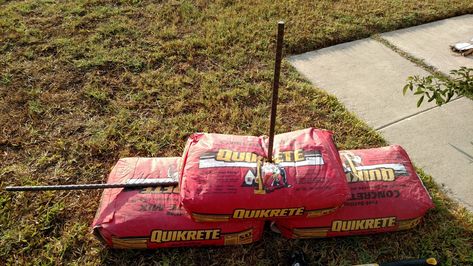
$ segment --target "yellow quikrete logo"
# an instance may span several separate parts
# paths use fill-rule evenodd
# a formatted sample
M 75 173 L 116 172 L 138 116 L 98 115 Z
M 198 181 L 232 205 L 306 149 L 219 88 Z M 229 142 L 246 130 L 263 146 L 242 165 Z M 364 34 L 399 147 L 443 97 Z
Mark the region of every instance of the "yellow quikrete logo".
M 307 158 L 305 158 L 304 150 L 300 149 L 296 149 L 298 150 L 290 151 L 283 151 L 276 154 L 274 158 L 275 163 L 288 162 L 296 162 L 303 161 Z
M 347 181 L 349 182 L 353 182 L 376 181 L 381 181 L 390 182 L 395 181 L 395 171 L 391 168 L 381 168 L 365 170 L 357 170 L 353 168 L 352 167 L 352 172 L 347 174 Z
M 236 209 L 234 212 L 232 217 L 236 219 L 240 219 L 263 218 L 280 217 L 295 216 L 299 216 L 304 214 L 304 207 L 301 207 L 297 208 L 291 208 L 269 209 Z
M 220 149 L 218 151 L 215 159 L 218 161 L 231 162 L 257 162 L 261 157 L 254 153 L 248 152 L 242 152 L 234 151 L 226 149 Z
M 332 222 L 331 232 L 344 232 L 360 230 L 377 229 L 381 228 L 392 227 L 396 225 L 396 217 L 388 217 L 384 218 L 375 218 L 355 220 L 337 220 Z
M 396 178 L 394 169 L 390 168 L 381 167 L 373 169 L 366 169 L 358 170 L 357 168 L 348 154 L 343 154 L 352 172 L 347 173 L 347 181 L 350 182 L 378 181 L 390 182 L 395 181 L 395 177 Z
M 185 241 L 208 240 L 216 240 L 220 239 L 220 235 L 221 229 L 209 229 L 207 230 L 152 230 L 150 241 L 155 243 L 172 242 Z
M 254 153 L 250 152 L 244 152 L 234 151 L 227 149 L 221 149 L 217 152 L 215 160 L 219 161 L 230 162 L 247 162 L 254 163 L 263 158 Z M 283 151 L 276 154 L 274 158 L 275 163 L 288 162 L 297 162 L 306 160 L 305 155 L 303 149 L 296 149 L 298 150 L 287 151 Z

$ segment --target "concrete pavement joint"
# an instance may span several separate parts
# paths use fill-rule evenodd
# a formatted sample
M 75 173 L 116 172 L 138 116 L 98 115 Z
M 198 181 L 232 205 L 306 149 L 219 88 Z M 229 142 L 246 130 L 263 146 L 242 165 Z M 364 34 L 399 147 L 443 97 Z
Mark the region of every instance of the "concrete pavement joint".
M 456 146 L 450 143 L 449 144 L 450 146 L 465 156 L 469 160 L 469 164 L 472 164 L 473 162 L 473 155 L 472 155 Z M 473 142 L 469 142 L 472 144 L 473 144 Z
M 408 28 L 380 34 L 381 37 L 397 47 L 401 50 L 406 52 L 416 58 L 421 59 L 426 63 L 446 75 L 450 75 L 451 70 L 456 69 L 462 66 L 473 68 L 473 58 L 462 56 L 453 52 L 449 48 L 453 43 L 465 41 L 469 40 L 473 31 L 473 14 L 470 14 L 461 16 L 450 18 Z
M 430 107 L 434 103 L 427 103 L 419 108 L 415 107 L 419 97 L 409 94 L 403 97 L 401 84 L 411 75 L 427 76 L 429 73 L 375 40 L 368 38 L 338 45 L 299 55 L 291 56 L 288 60 L 303 76 L 317 86 L 337 96 L 351 111 L 356 113 L 372 127 L 377 128 L 400 118 Z M 373 111 L 378 108 L 383 105 L 383 112 Z
M 387 128 L 391 126 L 401 122 L 405 120 L 422 114 L 432 110 L 436 108 L 440 108 L 441 106 L 433 106 L 426 109 L 401 118 L 386 124 L 375 128 L 376 131 L 379 131 Z M 452 103 L 457 100 L 461 98 L 463 98 L 463 96 L 462 96 L 455 98 L 442 106 L 444 106 L 448 104 Z
M 450 77 L 441 72 L 436 68 L 433 66 L 428 64 L 422 59 L 416 57 L 401 49 L 390 42 L 386 39 L 382 37 L 378 34 L 371 36 L 372 39 L 384 45 L 402 57 L 406 59 L 430 73 L 435 76 L 440 76 L 445 78 L 450 79 Z
M 422 59 L 416 57 L 401 49 L 390 42 L 386 39 L 382 37 L 378 34 L 374 35 L 370 38 L 384 45 L 388 48 L 402 57 L 408 60 L 413 63 L 417 66 L 430 73 L 435 77 L 442 77 L 450 79 L 450 77 L 441 72 L 433 66 L 428 64 Z M 433 106 L 426 109 L 401 118 L 376 128 L 374 129 L 377 131 L 381 130 L 405 120 L 432 110 L 440 106 Z M 449 103 L 453 102 L 458 99 L 463 97 L 461 96 L 451 100 Z

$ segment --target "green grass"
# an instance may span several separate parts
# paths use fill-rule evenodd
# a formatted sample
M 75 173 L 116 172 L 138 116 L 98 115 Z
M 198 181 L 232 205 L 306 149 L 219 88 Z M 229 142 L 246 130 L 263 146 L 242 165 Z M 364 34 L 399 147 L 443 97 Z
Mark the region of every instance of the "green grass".
M 258 135 L 267 132 L 276 22 L 280 19 L 286 20 L 285 54 L 295 54 L 396 29 L 457 15 L 473 12 L 473 3 L 459 0 L 401 1 L 384 0 L 304 1 L 130 1 L 98 1 L 88 0 L 66 1 L 0 1 L 0 185 L 103 182 L 116 159 L 125 156 L 179 156 L 187 136 L 195 131 Z M 97 208 L 100 192 L 0 193 L 0 261 L 6 264 L 112 264 L 240 264 L 284 264 L 289 250 L 301 248 L 315 265 L 341 265 L 436 255 L 445 265 L 473 265 L 473 223 L 471 215 L 444 196 L 427 175 L 424 179 L 438 207 L 428 214 L 423 225 L 411 231 L 372 236 L 317 240 L 286 240 L 266 230 L 262 242 L 242 247 L 194 248 L 151 251 L 113 251 L 105 249 L 93 238 L 88 227 Z M 335 98 L 312 86 L 284 61 L 277 132 L 283 132 L 312 126 L 333 130 L 339 148 L 362 148 L 386 145 L 379 135 L 347 111 Z

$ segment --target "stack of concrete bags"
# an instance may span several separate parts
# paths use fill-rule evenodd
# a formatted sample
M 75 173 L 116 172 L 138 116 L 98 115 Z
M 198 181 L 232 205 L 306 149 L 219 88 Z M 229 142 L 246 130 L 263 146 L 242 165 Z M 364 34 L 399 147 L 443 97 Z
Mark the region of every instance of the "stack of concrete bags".
M 332 132 L 310 128 L 275 136 L 273 163 L 268 162 L 268 139 L 263 136 L 259 137 L 196 133 L 189 138 L 182 158 L 122 158 L 113 169 L 108 179 L 109 183 L 130 182 L 173 177 L 179 180 L 180 187 L 151 187 L 140 189 L 108 189 L 104 191 L 99 209 L 93 223 L 94 233 L 108 246 L 116 248 L 153 248 L 187 246 L 246 244 L 259 240 L 262 234 L 265 221 L 271 221 L 274 229 L 289 238 L 309 238 L 366 234 L 401 230 L 414 227 L 429 208 L 433 207 L 431 199 L 421 181 L 416 174 L 406 153 L 400 146 L 393 146 L 366 150 L 338 151 L 332 139 Z

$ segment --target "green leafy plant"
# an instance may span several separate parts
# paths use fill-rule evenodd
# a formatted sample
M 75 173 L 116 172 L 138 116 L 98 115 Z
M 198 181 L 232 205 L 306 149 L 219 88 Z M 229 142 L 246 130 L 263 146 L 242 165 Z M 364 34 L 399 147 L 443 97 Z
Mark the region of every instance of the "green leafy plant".
M 417 108 L 425 101 L 430 102 L 434 101 L 439 106 L 448 102 L 456 95 L 462 96 L 463 95 L 473 95 L 473 68 L 462 67 L 459 69 L 450 71 L 451 77 L 447 77 L 438 75 L 430 75 L 425 77 L 413 76 L 408 77 L 407 82 L 403 89 L 403 94 L 405 95 L 409 89 L 415 95 L 421 95 L 417 103 Z

